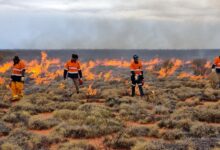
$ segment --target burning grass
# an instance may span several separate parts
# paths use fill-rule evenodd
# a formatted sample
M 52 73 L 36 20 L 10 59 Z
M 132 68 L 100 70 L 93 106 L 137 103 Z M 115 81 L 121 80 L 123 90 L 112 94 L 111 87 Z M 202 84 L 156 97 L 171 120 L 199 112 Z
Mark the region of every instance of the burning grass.
M 144 89 L 147 96 L 142 98 L 138 97 L 130 97 L 130 86 L 127 68 L 129 65 L 129 61 L 123 60 L 99 60 L 86 62 L 82 62 L 82 66 L 85 77 L 84 85 L 80 86 L 80 94 L 73 93 L 74 91 L 71 80 L 62 81 L 61 77 L 62 73 L 60 64 L 63 63 L 58 59 L 48 59 L 46 53 L 42 53 L 42 60 L 37 60 L 27 61 L 28 65 L 28 78 L 26 84 L 25 97 L 18 101 L 12 103 L 8 101 L 9 93 L 7 91 L 4 100 L 0 102 L 0 135 L 4 137 L 0 139 L 0 146 L 2 150 L 15 149 L 50 149 L 51 145 L 56 145 L 56 149 L 101 149 L 93 143 L 94 139 L 99 138 L 99 144 L 110 149 L 129 149 L 138 150 L 147 149 L 151 150 L 164 149 L 201 149 L 201 143 L 205 142 L 206 148 L 217 147 L 219 138 L 220 126 L 219 102 L 220 94 L 218 89 L 213 89 L 209 82 L 205 79 L 206 75 L 210 70 L 206 69 L 209 63 L 203 60 L 198 60 L 187 62 L 181 60 L 175 59 L 165 61 L 158 59 L 143 62 L 144 66 L 148 71 L 145 75 L 146 83 Z M 7 74 L 10 64 L 6 62 L 5 64 L 1 65 L 0 70 Z M 0 86 L 5 90 L 5 84 L 3 87 L 0 77 Z M 182 71 L 188 75 L 183 77 Z M 80 143 L 81 139 L 87 142 Z M 6 79 L 3 84 L 7 83 Z

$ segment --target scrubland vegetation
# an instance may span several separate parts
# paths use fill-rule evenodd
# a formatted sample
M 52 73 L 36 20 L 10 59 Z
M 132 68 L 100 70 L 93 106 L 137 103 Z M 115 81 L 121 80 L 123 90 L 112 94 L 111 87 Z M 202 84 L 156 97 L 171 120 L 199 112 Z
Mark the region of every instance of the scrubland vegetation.
M 145 76 L 146 83 L 144 87 L 146 96 L 142 98 L 138 96 L 134 97 L 130 97 L 130 84 L 128 83 L 129 77 L 126 76 L 119 81 L 115 81 L 111 80 L 105 81 L 98 79 L 94 81 L 85 81 L 80 94 L 71 94 L 73 89 L 70 84 L 66 83 L 59 78 L 48 84 L 37 85 L 28 83 L 25 90 L 26 95 L 19 101 L 13 102 L 9 101 L 10 93 L 7 89 L 4 97 L 0 102 L 0 149 L 5 150 L 36 150 L 40 149 L 45 150 L 53 150 L 57 149 L 64 150 L 97 150 L 101 149 L 146 150 L 207 150 L 211 149 L 215 150 L 220 149 L 220 90 L 212 88 L 211 84 L 205 79 L 194 80 L 187 78 L 178 78 L 175 76 L 160 78 L 153 73 L 147 72 Z M 196 73 L 202 70 L 198 66 L 203 60 L 195 60 L 194 63 L 197 67 Z M 173 64 L 169 61 L 164 63 L 168 71 Z M 92 83 L 92 89 L 88 88 Z M 2 85 L 2 89 L 7 88 Z

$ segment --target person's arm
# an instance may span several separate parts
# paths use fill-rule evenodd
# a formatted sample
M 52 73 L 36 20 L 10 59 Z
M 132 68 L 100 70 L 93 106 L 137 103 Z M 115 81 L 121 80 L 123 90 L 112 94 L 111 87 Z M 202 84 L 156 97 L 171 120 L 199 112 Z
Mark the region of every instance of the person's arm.
M 78 64 L 78 68 L 77 66 L 78 72 L 80 79 L 82 79 L 83 75 L 82 77 L 82 72 L 79 61 Z
M 68 63 L 66 63 L 64 68 L 63 77 L 65 81 L 67 75 L 68 69 Z
M 217 58 L 216 57 L 212 66 L 212 72 L 215 72 L 215 70 L 217 62 Z
M 21 64 L 22 71 L 21 74 L 22 75 L 21 80 L 22 81 L 24 82 L 25 78 L 24 79 L 25 75 L 25 71 L 26 71 L 25 67 L 26 67 L 23 61 Z

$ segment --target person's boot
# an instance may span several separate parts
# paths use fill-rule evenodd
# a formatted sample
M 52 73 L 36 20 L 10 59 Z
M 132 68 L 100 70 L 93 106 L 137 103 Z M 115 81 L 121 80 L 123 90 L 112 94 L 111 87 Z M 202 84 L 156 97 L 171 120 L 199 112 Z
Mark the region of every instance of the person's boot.
M 144 96 L 144 94 L 143 90 L 142 85 L 137 86 L 139 87 L 140 96 Z
M 136 96 L 135 95 L 135 86 L 132 86 L 132 97 Z

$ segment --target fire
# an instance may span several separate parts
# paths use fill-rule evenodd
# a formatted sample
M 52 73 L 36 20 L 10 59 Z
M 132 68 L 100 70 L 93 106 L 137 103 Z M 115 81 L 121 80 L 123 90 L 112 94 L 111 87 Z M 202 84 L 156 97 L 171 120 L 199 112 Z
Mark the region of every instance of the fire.
M 104 81 L 109 81 L 112 75 L 112 71 L 111 70 L 105 74 L 104 75 Z
M 45 52 L 41 52 L 41 60 L 40 62 L 36 60 L 32 60 L 32 61 L 28 63 L 27 73 L 31 74 L 30 77 L 30 78 L 34 79 L 36 84 L 47 83 L 48 83 L 54 79 L 62 74 L 62 70 L 51 71 L 50 73 L 49 68 L 50 68 L 54 66 L 59 67 L 60 65 L 60 60 L 58 59 L 49 59 L 47 58 L 47 54 Z
M 2 85 L 6 82 L 5 81 L 1 76 L 0 78 L 0 85 Z
M 192 80 L 197 80 L 202 79 L 205 77 L 200 75 L 199 76 L 193 75 L 186 72 L 183 72 L 181 73 L 177 76 L 178 79 L 187 78 L 191 79 Z
M 89 61 L 88 63 L 83 63 L 81 66 L 81 67 L 83 71 L 84 76 L 86 80 L 93 80 L 97 77 L 96 76 L 95 74 L 91 72 L 91 68 L 92 70 L 96 65 L 97 64 L 93 61 Z
M 4 63 L 4 64 L 0 66 L 0 73 L 4 73 L 9 70 L 12 66 L 12 63 L 8 62 L 6 63 Z
M 87 90 L 87 95 L 90 96 L 95 96 L 97 94 L 97 90 L 92 88 L 93 84 L 94 83 L 90 84 Z
M 83 74 L 84 79 L 89 81 L 97 79 L 107 81 L 122 81 L 123 77 L 123 71 L 118 73 L 119 74 L 114 74 L 114 70 L 111 68 L 120 68 L 117 70 L 125 70 L 129 75 L 129 68 L 131 60 L 111 59 L 106 59 L 104 60 L 89 60 L 91 61 L 81 63 L 81 67 Z M 61 59 L 53 58 L 48 58 L 47 53 L 45 52 L 41 52 L 41 60 L 34 59 L 36 60 L 26 61 L 27 66 L 26 69 L 27 76 L 37 84 L 47 84 L 59 77 L 63 76 L 63 69 L 64 63 L 59 60 Z M 164 66 L 157 72 L 159 78 L 163 78 L 172 75 L 177 72 L 179 68 L 183 65 L 191 65 L 193 61 L 188 61 L 184 62 L 179 59 L 172 59 L 163 63 L 162 59 L 156 58 L 146 61 L 142 61 L 143 66 L 145 70 L 150 71 L 154 71 L 157 66 Z M 206 77 L 203 75 L 197 76 L 186 72 L 181 72 L 176 78 L 189 78 L 193 80 L 201 79 Z M 12 62 L 7 62 L 0 66 L 0 73 L 4 73 L 8 71 L 12 66 Z M 110 67 L 110 70 L 104 72 L 96 73 L 92 70 L 98 66 Z M 211 62 L 207 61 L 205 65 L 203 66 L 206 71 L 211 66 Z M 2 78 L 0 82 L 1 83 L 3 82 Z M 91 89 L 91 84 L 90 87 Z
M 159 71 L 159 78 L 162 78 L 173 75 L 178 68 L 180 68 L 183 63 L 181 60 L 177 59 L 173 60 L 170 61 L 172 62 L 167 62 L 166 66 Z
M 207 61 L 204 67 L 207 68 L 211 68 L 211 66 L 212 66 L 210 61 Z
M 112 59 L 114 60 L 104 60 L 102 63 L 103 66 L 111 66 L 121 68 L 128 68 L 130 66 L 130 62 L 128 61 L 122 60 L 118 60 Z

